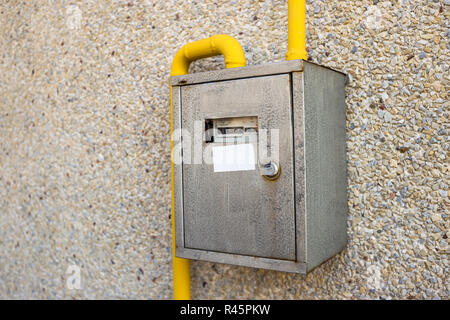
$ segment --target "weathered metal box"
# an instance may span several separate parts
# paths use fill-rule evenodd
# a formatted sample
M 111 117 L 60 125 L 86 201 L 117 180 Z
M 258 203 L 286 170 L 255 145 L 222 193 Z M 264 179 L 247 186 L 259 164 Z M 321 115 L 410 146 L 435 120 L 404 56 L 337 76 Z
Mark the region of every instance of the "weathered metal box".
M 342 250 L 346 244 L 346 225 L 347 209 L 345 74 L 301 60 L 284 62 L 176 76 L 171 78 L 173 94 L 174 158 L 174 192 L 176 251 L 177 257 L 292 272 L 305 273 Z M 260 155 L 265 148 L 265 156 Z

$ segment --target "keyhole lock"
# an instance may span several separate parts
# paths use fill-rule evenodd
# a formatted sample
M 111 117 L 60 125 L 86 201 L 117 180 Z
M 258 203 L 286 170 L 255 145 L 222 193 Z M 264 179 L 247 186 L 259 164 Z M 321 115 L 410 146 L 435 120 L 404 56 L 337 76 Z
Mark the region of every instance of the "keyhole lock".
M 281 170 L 281 166 L 275 162 L 273 161 L 271 161 L 263 165 L 263 176 L 265 179 L 273 181 L 274 180 L 278 179 L 279 175 L 280 177 Z

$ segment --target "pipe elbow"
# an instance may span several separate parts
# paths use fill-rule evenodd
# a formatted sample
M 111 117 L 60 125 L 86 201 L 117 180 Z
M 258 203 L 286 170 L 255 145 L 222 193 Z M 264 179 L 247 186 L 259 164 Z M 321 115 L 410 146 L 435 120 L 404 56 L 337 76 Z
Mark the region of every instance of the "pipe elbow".
M 185 46 L 184 46 L 178 50 L 173 59 L 171 70 L 171 76 L 183 75 L 188 73 L 190 62 L 186 57 L 185 52 Z
M 198 59 L 219 55 L 223 55 L 224 56 L 226 68 L 242 67 L 246 65 L 246 61 L 244 52 L 238 41 L 229 35 L 217 35 L 204 39 L 189 43 L 179 49 L 174 58 L 172 65 L 171 74 L 172 76 L 186 74 L 188 73 L 190 63 Z
M 236 39 L 231 36 L 227 35 L 215 35 L 210 38 L 212 48 L 217 48 L 217 51 L 224 56 L 226 67 L 227 68 L 243 67 L 246 66 L 246 62 L 245 55 L 244 51 L 239 43 Z

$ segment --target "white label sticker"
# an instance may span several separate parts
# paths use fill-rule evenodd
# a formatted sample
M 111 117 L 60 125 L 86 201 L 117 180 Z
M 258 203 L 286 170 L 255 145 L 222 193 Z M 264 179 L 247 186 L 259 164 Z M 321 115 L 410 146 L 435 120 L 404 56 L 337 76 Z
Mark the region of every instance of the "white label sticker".
M 253 144 L 236 144 L 238 145 L 215 146 L 212 149 L 213 156 L 214 172 L 244 171 L 249 170 L 255 170 L 255 154 Z

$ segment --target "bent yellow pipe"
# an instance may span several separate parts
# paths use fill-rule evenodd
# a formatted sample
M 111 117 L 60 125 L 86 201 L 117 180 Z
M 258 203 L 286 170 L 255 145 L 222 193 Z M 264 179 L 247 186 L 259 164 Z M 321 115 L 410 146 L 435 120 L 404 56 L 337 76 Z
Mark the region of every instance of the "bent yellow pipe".
M 186 74 L 188 73 L 188 69 L 191 62 L 198 59 L 219 55 L 224 55 L 226 68 L 242 67 L 246 65 L 246 61 L 244 52 L 238 41 L 229 35 L 216 35 L 208 38 L 189 43 L 182 47 L 175 55 L 172 65 L 171 74 L 172 76 Z
M 224 55 L 226 68 L 245 67 L 246 63 L 244 52 L 238 41 L 229 35 L 216 35 L 209 38 L 196 41 L 185 45 L 176 54 L 172 63 L 171 76 L 187 74 L 191 62 L 198 59 L 219 55 Z M 172 200 L 172 245 L 173 267 L 173 292 L 175 300 L 186 300 L 190 299 L 190 263 L 188 259 L 177 258 L 175 255 L 175 229 L 174 206 L 174 199 L 173 140 L 171 136 L 171 178 Z M 172 91 L 171 86 L 171 134 L 173 131 L 173 114 Z
M 306 30 L 305 26 L 306 8 L 306 0 L 288 0 L 288 50 L 286 54 L 286 60 L 291 60 L 300 59 L 307 60 L 306 41 Z

